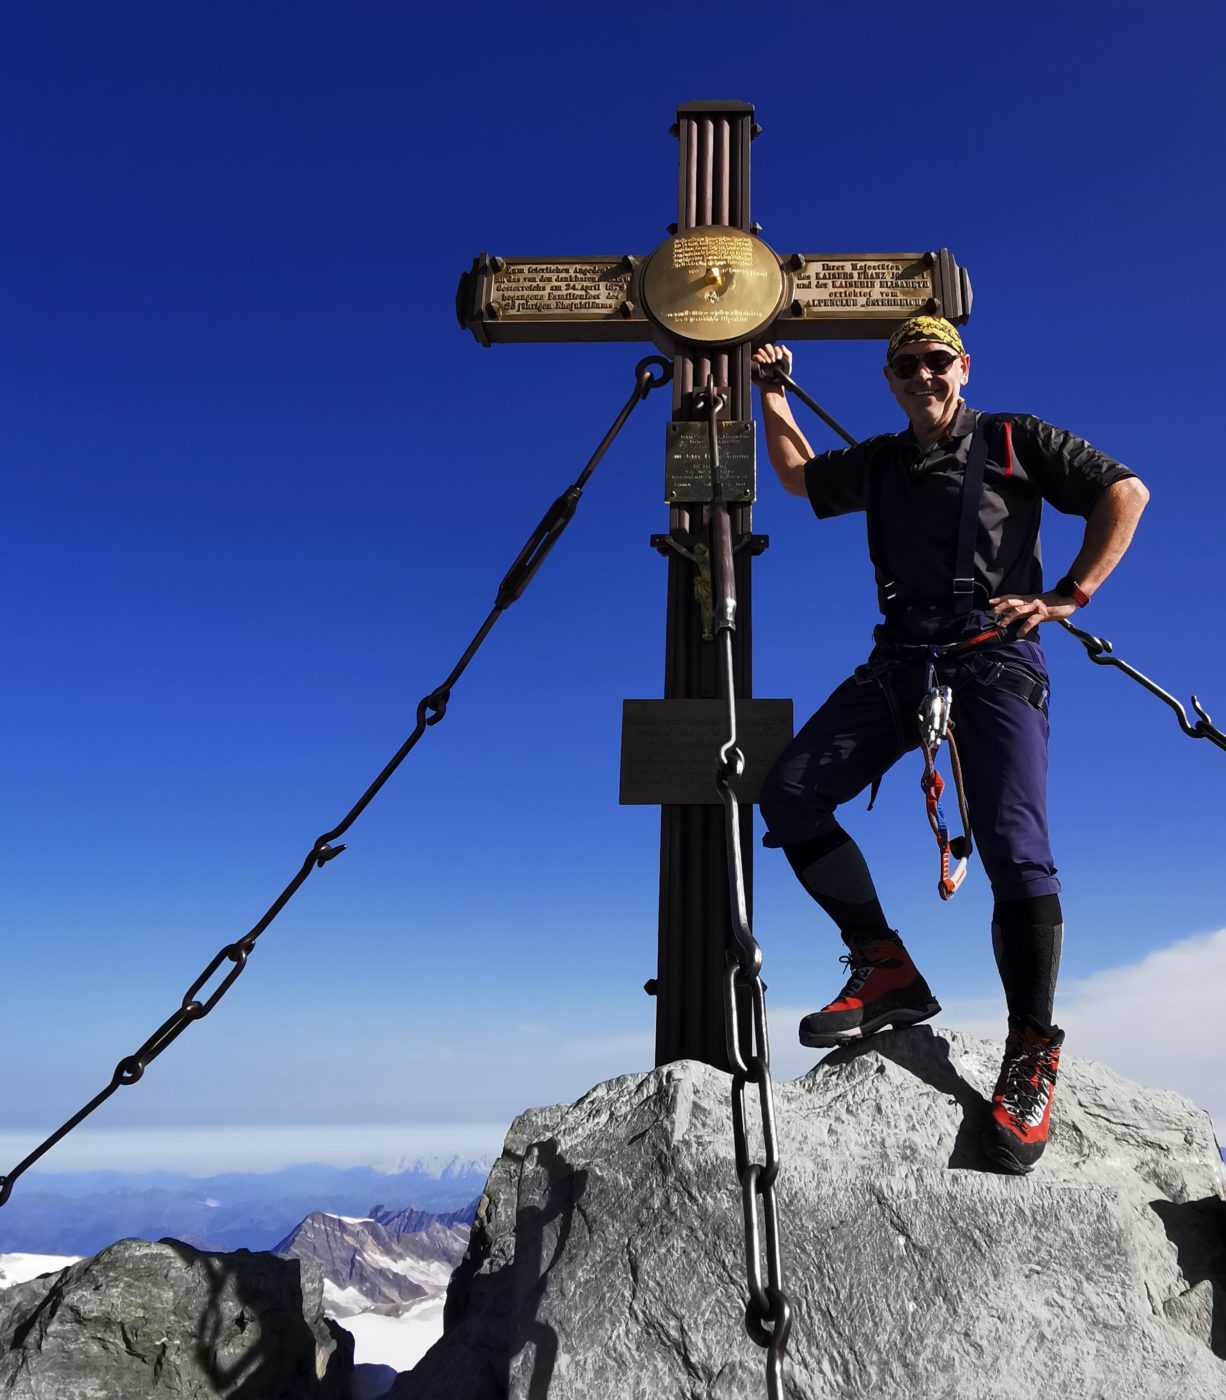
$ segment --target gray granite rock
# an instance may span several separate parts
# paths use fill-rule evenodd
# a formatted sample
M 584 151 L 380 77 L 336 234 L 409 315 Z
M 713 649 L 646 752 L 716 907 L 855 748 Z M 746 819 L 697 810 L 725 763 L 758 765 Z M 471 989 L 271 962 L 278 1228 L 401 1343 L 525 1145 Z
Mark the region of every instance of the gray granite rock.
M 347 1363 L 322 1315 L 322 1279 L 317 1266 L 265 1253 L 204 1253 L 175 1241 L 125 1240 L 56 1274 L 13 1286 L 0 1294 L 0 1395 L 7 1400 L 130 1400 L 166 1396 L 189 1400 L 342 1400 L 347 1382 Z
M 1209 1119 L 1178 1095 L 1141 1089 L 1097 1065 L 1067 1057 L 1061 1069 L 1051 1145 L 1035 1174 L 1021 1179 L 992 1172 L 976 1150 L 1002 1048 L 952 1031 L 923 1027 L 883 1033 L 857 1049 L 837 1051 L 776 1095 L 784 1167 L 778 1184 L 787 1285 L 797 1308 L 786 1375 L 791 1400 L 1108 1400 L 1222 1400 L 1226 1395 L 1226 1180 Z M 575 1105 L 534 1111 L 515 1121 L 480 1205 L 467 1258 L 452 1281 L 444 1338 L 390 1392 L 398 1400 L 736 1400 L 765 1395 L 763 1355 L 744 1333 L 743 1244 L 732 1160 L 727 1077 L 701 1064 L 684 1062 L 599 1085 Z

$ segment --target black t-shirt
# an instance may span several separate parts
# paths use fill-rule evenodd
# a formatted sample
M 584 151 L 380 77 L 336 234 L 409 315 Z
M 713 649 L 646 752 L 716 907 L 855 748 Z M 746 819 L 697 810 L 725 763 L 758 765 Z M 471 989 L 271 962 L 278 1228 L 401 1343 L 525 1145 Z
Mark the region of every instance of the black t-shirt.
M 1104 488 L 1135 474 L 1075 435 L 1026 414 L 977 414 L 962 403 L 948 436 L 921 448 L 908 427 L 903 433 L 877 436 L 848 449 L 818 454 L 805 465 L 805 482 L 811 504 L 820 518 L 870 509 L 870 479 L 878 473 L 880 514 L 876 533 L 885 559 L 875 561 L 879 586 L 884 571 L 897 583 L 900 602 L 940 604 L 951 599 L 963 474 L 977 417 L 985 422 L 988 448 L 975 554 L 975 579 L 987 598 L 1009 593 L 1036 594 L 1043 591 L 1039 528 L 1043 500 L 1065 513 L 1088 517 Z M 1003 423 L 1011 424 L 1012 454 L 1008 453 Z M 883 613 L 887 607 L 878 587 Z

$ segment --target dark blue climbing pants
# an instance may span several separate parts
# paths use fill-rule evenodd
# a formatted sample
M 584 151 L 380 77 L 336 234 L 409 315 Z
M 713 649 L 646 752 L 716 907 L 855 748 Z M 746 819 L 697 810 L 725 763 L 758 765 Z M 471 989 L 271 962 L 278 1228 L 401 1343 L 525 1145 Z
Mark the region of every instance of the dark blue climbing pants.
M 1047 667 L 1039 644 L 1017 640 L 984 647 L 938 661 L 938 681 L 953 688 L 952 720 L 964 778 L 973 837 L 998 902 L 1060 892 L 1050 847 L 1046 808 L 1048 758 Z M 905 753 L 919 746 L 916 712 L 924 692 L 926 671 L 923 659 L 900 660 L 879 644 L 862 667 L 840 685 L 784 750 L 763 785 L 758 804 L 768 827 L 766 846 L 793 847 L 833 828 L 833 810 L 874 783 Z M 942 804 L 957 830 L 956 799 L 950 782 Z

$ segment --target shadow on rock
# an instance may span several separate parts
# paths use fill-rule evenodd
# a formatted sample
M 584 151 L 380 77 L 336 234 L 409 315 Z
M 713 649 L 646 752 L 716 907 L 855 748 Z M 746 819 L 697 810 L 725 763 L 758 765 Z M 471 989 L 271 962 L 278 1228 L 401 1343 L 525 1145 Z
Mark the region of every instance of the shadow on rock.
M 513 1370 L 523 1371 L 526 1363 L 530 1370 L 527 1387 L 521 1390 L 525 1400 L 547 1400 L 558 1354 L 558 1337 L 553 1327 L 540 1319 L 541 1307 L 549 1287 L 551 1272 L 564 1255 L 573 1227 L 575 1211 L 586 1188 L 587 1172 L 573 1168 L 560 1153 L 556 1142 L 551 1139 L 532 1148 L 524 1161 L 517 1231 L 516 1276 L 525 1283 L 521 1292 L 517 1287 L 516 1327 L 513 1342 Z
M 560 1353 L 557 1331 L 542 1315 L 557 1302 L 549 1297 L 551 1274 L 566 1252 L 578 1204 L 587 1190 L 588 1172 L 573 1168 L 551 1137 L 529 1145 L 522 1157 L 507 1149 L 495 1165 L 475 1219 L 466 1256 L 451 1277 L 444 1313 L 444 1334 L 411 1371 L 401 1374 L 388 1394 L 390 1400 L 505 1400 L 510 1391 L 522 1400 L 547 1400 Z
M 1161 1199 L 1151 1202 L 1151 1207 L 1162 1221 L 1168 1238 L 1177 1251 L 1178 1264 L 1190 1286 L 1188 1291 L 1164 1302 L 1163 1311 L 1167 1318 L 1208 1345 L 1217 1357 L 1226 1359 L 1226 1203 L 1214 1195 L 1200 1200 L 1177 1202 Z
M 991 1105 L 958 1071 L 951 1058 L 948 1039 L 927 1025 L 879 1032 L 859 1043 L 836 1049 L 822 1060 L 821 1064 L 836 1065 L 849 1063 L 871 1052 L 889 1060 L 947 1099 L 955 1101 L 961 1112 L 961 1119 L 947 1165 L 952 1169 L 996 1174 L 996 1169 L 982 1154 L 979 1143 L 988 1123 Z
M 194 1336 L 195 1363 L 217 1393 L 233 1400 L 339 1400 L 346 1392 L 347 1373 L 352 1363 L 352 1347 L 333 1349 L 323 1378 L 318 1373 L 321 1339 L 306 1322 L 300 1260 L 243 1250 L 226 1253 L 205 1253 L 174 1239 L 163 1239 L 160 1243 L 174 1251 L 189 1270 L 199 1270 L 207 1282 L 207 1295 Z

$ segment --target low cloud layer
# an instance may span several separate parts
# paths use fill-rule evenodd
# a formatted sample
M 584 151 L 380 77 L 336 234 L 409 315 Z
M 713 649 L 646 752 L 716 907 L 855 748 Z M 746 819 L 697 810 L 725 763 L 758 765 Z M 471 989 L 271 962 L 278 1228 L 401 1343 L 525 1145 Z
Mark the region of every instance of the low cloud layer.
M 372 1056 L 367 1073 L 345 1073 L 341 1092 L 324 1077 L 302 1085 L 299 1122 L 277 1123 L 274 1107 L 285 1117 L 296 1072 L 294 1062 L 263 1067 L 271 1080 L 283 1073 L 285 1095 L 273 1093 L 278 1084 L 218 1077 L 215 1059 L 203 1059 L 195 1108 L 221 1127 L 158 1120 L 161 1106 L 150 1092 L 143 1101 L 144 1119 L 106 1130 L 100 1122 L 76 1130 L 44 1160 L 49 1171 L 95 1167 L 265 1170 L 308 1159 L 349 1165 L 430 1152 L 468 1156 L 497 1151 L 510 1120 L 530 1106 L 573 1101 L 601 1080 L 651 1068 L 655 1037 L 649 1024 L 631 1032 L 569 1038 L 530 1023 L 492 1049 L 488 1037 L 466 1037 L 449 1047 L 435 1046 L 434 1060 L 391 1064 Z M 1108 968 L 1090 977 L 1061 979 L 1056 1019 L 1066 1029 L 1068 1054 L 1100 1062 L 1140 1084 L 1179 1091 L 1212 1115 L 1221 1139 L 1226 1132 L 1226 1094 L 1221 1071 L 1226 1049 L 1226 929 L 1183 939 L 1130 965 Z M 796 1023 L 812 1006 L 770 1005 L 773 1069 L 777 1081 L 793 1079 L 809 1070 L 821 1055 L 796 1043 Z M 998 994 L 981 999 L 945 1000 L 940 1023 L 999 1041 L 1006 1031 L 1003 998 Z M 54 1115 L 42 1115 L 38 1130 L 0 1132 L 0 1171 L 21 1158 L 45 1132 Z M 165 1091 L 181 1101 L 190 1075 L 165 1071 Z M 237 1108 L 264 1118 L 244 1125 L 222 1115 Z M 209 1100 L 208 1092 L 237 1082 L 244 1088 Z M 112 1123 L 130 1102 L 125 1100 L 108 1110 Z M 338 1120 L 347 1107 L 361 1125 Z

